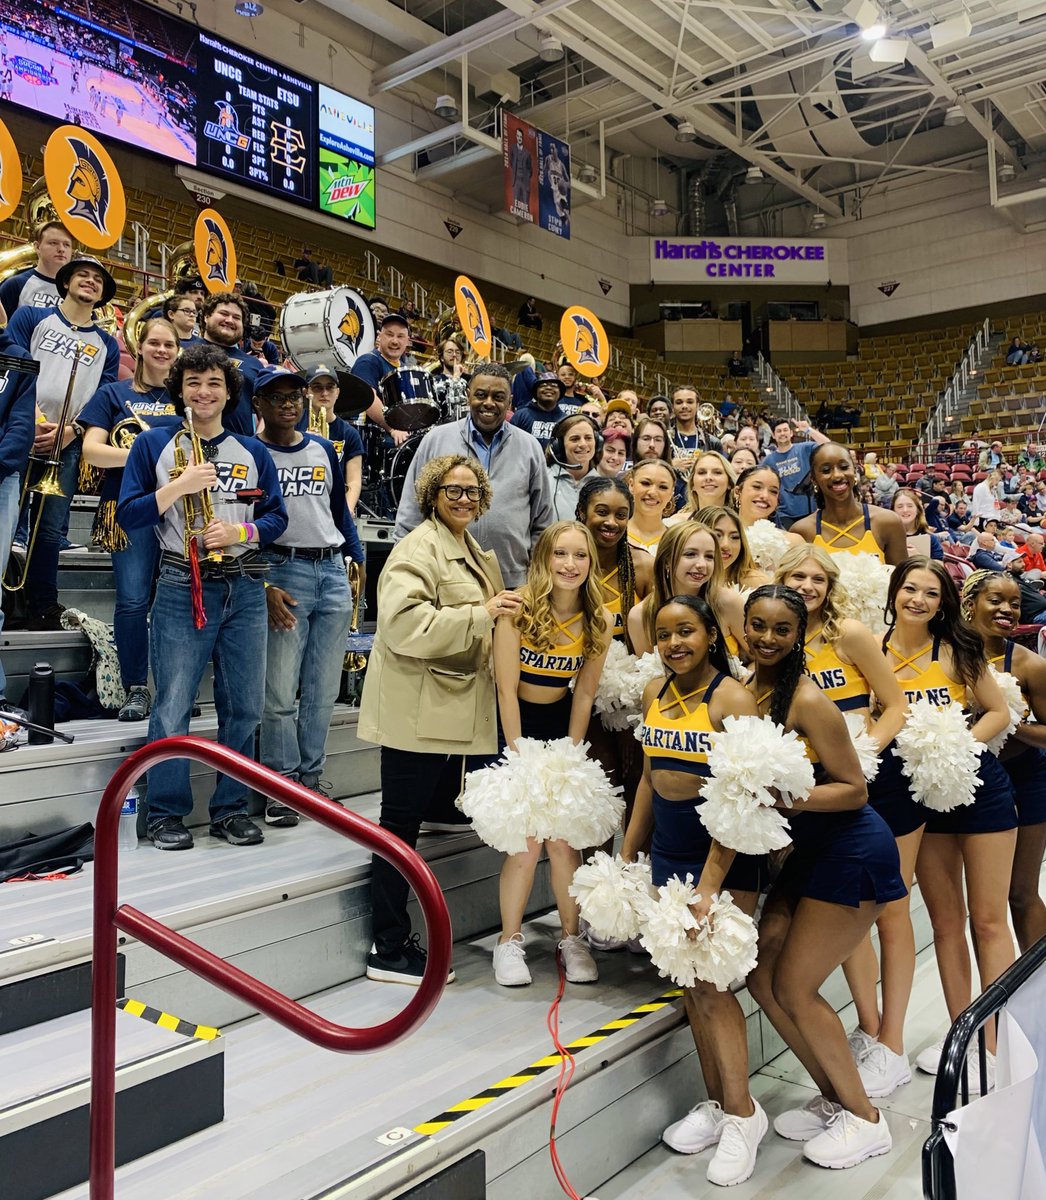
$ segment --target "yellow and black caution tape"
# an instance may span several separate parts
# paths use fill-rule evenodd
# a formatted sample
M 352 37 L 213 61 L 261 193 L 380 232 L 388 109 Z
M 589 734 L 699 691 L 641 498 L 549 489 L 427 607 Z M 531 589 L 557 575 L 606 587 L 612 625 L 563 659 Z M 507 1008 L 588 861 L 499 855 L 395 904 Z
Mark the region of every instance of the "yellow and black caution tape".
M 545 1072 L 560 1066 L 561 1057 L 558 1052 L 542 1058 L 471 1097 L 455 1104 L 433 1118 L 414 1127 L 414 1132 L 424 1135 L 433 1135 L 465 1116 L 482 1108 L 494 1100 L 523 1085 Z M 622 1017 L 609 1022 L 593 1032 L 569 1043 L 566 1049 L 576 1051 L 591 1047 L 663 1009 L 683 995 L 682 989 L 674 988 L 664 993 L 654 1001 L 638 1006 Z
M 199 1025 L 184 1020 L 172 1014 L 166 1013 L 129 998 L 122 998 L 117 1001 L 117 1007 L 134 1016 L 176 1033 L 195 1039 L 209 1041 L 221 1036 L 220 1030 L 214 1027 Z

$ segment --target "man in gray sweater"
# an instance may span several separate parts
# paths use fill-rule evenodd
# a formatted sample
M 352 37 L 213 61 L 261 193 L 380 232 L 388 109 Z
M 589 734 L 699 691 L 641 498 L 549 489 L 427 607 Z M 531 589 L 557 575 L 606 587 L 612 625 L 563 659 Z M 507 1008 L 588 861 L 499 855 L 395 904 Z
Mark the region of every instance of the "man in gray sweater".
M 423 521 L 415 496 L 415 483 L 420 468 L 431 459 L 444 455 L 464 455 L 477 459 L 489 474 L 494 494 L 490 510 L 469 528 L 483 549 L 495 552 L 507 587 L 515 589 L 525 582 L 532 547 L 541 533 L 555 520 L 549 475 L 539 443 L 530 433 L 512 426 L 505 420 L 512 399 L 509 372 L 498 363 L 479 363 L 475 368 L 468 386 L 469 417 L 430 429 L 422 440 L 408 472 L 397 513 L 395 536 L 397 541 Z

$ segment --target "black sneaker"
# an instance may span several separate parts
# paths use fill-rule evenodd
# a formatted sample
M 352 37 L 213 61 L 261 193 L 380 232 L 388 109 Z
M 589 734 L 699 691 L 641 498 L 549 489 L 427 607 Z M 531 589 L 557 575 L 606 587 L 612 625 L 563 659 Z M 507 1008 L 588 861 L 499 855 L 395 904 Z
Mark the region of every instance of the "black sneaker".
M 41 613 L 27 615 L 25 622 L 25 629 L 32 632 L 53 631 L 63 631 L 64 628 L 61 623 L 61 616 L 65 611 L 65 607 L 57 603 L 50 606 Z
M 149 688 L 143 685 L 128 688 L 127 697 L 118 714 L 118 721 L 129 722 L 145 720 L 150 715 L 152 698 Z
M 299 814 L 293 809 L 277 801 L 269 799 L 266 803 L 264 820 L 267 825 L 278 827 L 296 827 L 299 822 Z
M 153 843 L 156 848 L 162 850 L 186 850 L 192 848 L 194 843 L 193 834 L 185 827 L 182 817 L 166 817 L 147 825 L 147 836 Z
M 253 845 L 262 843 L 264 839 L 263 832 L 249 817 L 246 813 L 236 813 L 210 824 L 209 832 L 211 836 L 225 840 L 233 845 Z
M 323 798 L 329 800 L 340 807 L 345 807 L 344 802 L 333 795 L 333 783 L 327 780 L 321 779 L 317 779 L 310 781 L 303 779 L 299 781 L 303 787 Z
M 367 957 L 366 976 L 370 980 L 382 982 L 399 983 L 416 987 L 420 985 L 427 961 L 427 951 L 420 946 L 420 935 L 414 933 L 399 949 L 391 952 L 379 952 L 375 945 Z M 455 976 L 452 967 L 448 973 L 447 982 L 454 982 Z

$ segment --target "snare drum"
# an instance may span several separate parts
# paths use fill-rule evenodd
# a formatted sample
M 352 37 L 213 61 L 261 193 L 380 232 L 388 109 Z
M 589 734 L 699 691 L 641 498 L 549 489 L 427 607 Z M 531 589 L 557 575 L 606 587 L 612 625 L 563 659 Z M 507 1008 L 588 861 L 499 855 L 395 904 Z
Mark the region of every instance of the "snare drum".
M 386 409 L 385 419 L 390 428 L 411 432 L 424 430 L 439 422 L 444 414 L 436 398 L 430 373 L 414 368 L 404 368 L 389 373 L 380 381 L 380 390 Z
M 375 341 L 375 323 L 363 296 L 351 288 L 337 287 L 323 292 L 306 292 L 290 297 L 283 306 L 280 317 L 280 337 L 286 354 L 300 371 L 308 371 L 317 366 L 351 368 L 358 357 L 373 350 Z

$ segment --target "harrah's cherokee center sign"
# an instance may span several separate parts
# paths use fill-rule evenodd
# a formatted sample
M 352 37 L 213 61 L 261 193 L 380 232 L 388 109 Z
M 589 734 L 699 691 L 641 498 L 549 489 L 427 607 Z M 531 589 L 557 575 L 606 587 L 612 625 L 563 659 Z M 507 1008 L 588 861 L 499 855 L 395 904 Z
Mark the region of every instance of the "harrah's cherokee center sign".
M 719 238 L 650 238 L 650 260 L 651 280 L 655 283 L 711 283 L 741 281 L 760 284 L 821 284 L 846 282 L 845 243 L 838 240 Z

